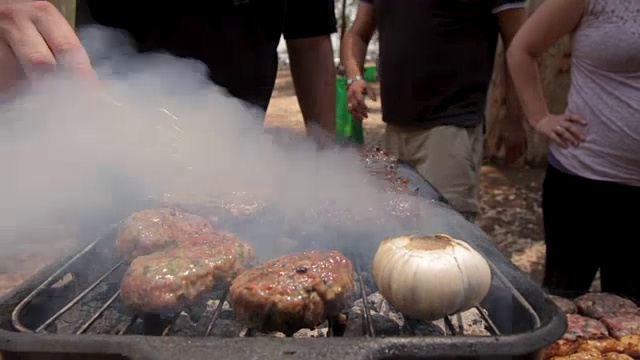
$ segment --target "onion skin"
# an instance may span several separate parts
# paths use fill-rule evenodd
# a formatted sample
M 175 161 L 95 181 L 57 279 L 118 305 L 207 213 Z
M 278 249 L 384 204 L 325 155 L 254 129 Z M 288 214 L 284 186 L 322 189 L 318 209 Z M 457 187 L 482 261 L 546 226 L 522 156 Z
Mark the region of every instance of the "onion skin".
M 420 320 L 431 321 L 466 310 L 478 305 L 488 293 L 491 283 L 491 269 L 483 256 L 466 243 L 444 234 L 436 234 L 431 236 L 407 235 L 383 240 L 378 249 L 373 262 L 373 276 L 381 294 L 392 306 L 407 316 Z

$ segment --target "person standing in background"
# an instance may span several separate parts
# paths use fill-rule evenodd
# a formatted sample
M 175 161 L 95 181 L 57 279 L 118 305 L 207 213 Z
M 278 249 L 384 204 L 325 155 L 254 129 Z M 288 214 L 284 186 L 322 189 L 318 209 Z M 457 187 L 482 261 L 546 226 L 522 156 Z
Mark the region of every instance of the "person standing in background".
M 347 75 L 349 109 L 357 119 L 367 118 L 367 108 L 362 97 L 368 90 L 362 74 L 367 47 L 376 28 L 379 32 L 381 84 L 382 118 L 386 125 L 384 144 L 390 154 L 414 166 L 455 208 L 473 222 L 479 213 L 478 185 L 483 149 L 486 98 L 493 70 L 497 41 L 499 34 L 506 48 L 526 18 L 525 0 L 446 0 L 407 0 L 403 1 L 381 0 L 360 0 L 355 21 L 343 38 L 341 54 Z M 512 123 L 508 139 L 515 143 L 524 141 L 524 129 L 522 123 Z M 517 98 L 508 103 L 509 111 L 518 112 Z
M 534 129 L 551 140 L 546 174 L 543 185 L 542 202 L 546 250 L 546 259 L 543 285 L 551 294 L 572 298 L 589 291 L 597 271 L 600 270 L 602 291 L 625 296 L 640 301 L 640 273 L 637 266 L 637 252 L 632 249 L 637 241 L 637 210 L 625 208 L 624 204 L 635 206 L 640 200 L 640 0 L 546 0 L 533 14 L 513 41 L 508 53 L 509 67 L 528 119 Z M 550 114 L 543 94 L 536 59 L 562 37 L 573 33 L 571 81 L 567 110 L 562 114 Z
M 185 4 L 150 2 L 131 3 L 123 0 L 102 1 L 98 0 L 78 0 L 78 8 L 87 10 L 98 24 L 126 30 L 132 37 L 140 51 L 167 51 L 176 56 L 200 60 L 208 66 L 210 79 L 234 96 L 266 111 L 274 87 L 278 64 L 277 49 L 282 34 L 287 41 L 293 81 L 308 133 L 317 125 L 333 139 L 335 131 L 335 69 L 330 35 L 337 30 L 333 0 L 311 0 L 307 1 L 279 0 L 268 1 L 246 0 L 226 0 Z M 46 1 L 7 0 L 0 3 L 0 91 L 7 93 L 22 79 L 23 72 L 29 79 L 43 68 L 51 69 L 62 60 L 77 74 L 90 78 L 95 77 L 90 60 L 73 30 L 55 7 Z

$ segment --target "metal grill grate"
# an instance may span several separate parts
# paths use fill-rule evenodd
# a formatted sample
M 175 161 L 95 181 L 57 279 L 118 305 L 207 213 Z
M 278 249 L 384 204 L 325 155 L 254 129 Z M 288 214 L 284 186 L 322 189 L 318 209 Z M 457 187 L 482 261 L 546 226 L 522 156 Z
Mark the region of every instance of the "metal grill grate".
M 89 245 L 64 264 L 14 308 L 11 318 L 13 326 L 20 332 L 29 333 L 46 333 L 48 328 L 75 306 L 80 305 L 83 300 L 118 270 L 124 268 L 125 264 L 121 259 L 111 267 L 55 313 L 37 326 L 26 327 L 21 321 L 23 312 L 27 309 L 29 304 L 42 292 L 50 288 L 57 282 L 72 271 L 74 265 L 81 258 L 89 256 L 99 243 L 109 240 L 111 236 L 103 236 Z M 377 337 L 376 330 L 372 317 L 372 313 L 365 288 L 364 279 L 360 264 L 356 261 L 355 268 L 357 282 L 356 298 L 362 299 L 363 337 Z M 145 328 L 162 329 L 160 336 L 168 336 L 174 323 L 163 321 L 158 315 L 128 316 L 122 313 L 122 322 L 127 324 L 114 333 L 118 335 L 125 335 L 140 320 Z M 83 319 L 75 334 L 79 335 L 92 332 L 92 327 L 117 300 L 120 294 L 119 290 L 105 300 L 99 309 Z M 494 271 L 494 277 L 510 290 L 522 307 L 528 311 L 536 326 L 540 325 L 540 320 L 533 309 L 521 295 L 498 271 Z M 217 298 L 218 302 L 213 311 L 205 331 L 199 336 L 211 336 L 211 330 L 221 314 L 228 295 L 228 289 Z M 465 336 L 464 328 L 456 327 L 452 320 L 454 316 L 443 318 L 445 329 L 445 336 Z M 483 309 L 475 307 L 481 318 L 490 336 L 497 336 L 501 333 L 493 322 Z M 405 321 L 402 330 L 404 334 L 417 336 L 411 321 Z M 336 330 L 335 323 L 330 325 L 326 336 L 340 336 L 341 330 Z M 255 335 L 254 330 L 245 328 L 236 336 L 250 337 Z

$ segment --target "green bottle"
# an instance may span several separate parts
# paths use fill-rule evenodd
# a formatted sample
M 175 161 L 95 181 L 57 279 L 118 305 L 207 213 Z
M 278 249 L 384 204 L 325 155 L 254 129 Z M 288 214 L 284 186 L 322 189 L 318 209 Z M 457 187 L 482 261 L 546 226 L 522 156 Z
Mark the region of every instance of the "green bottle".
M 340 144 L 353 143 L 362 145 L 364 142 L 364 133 L 361 121 L 354 120 L 348 109 L 346 81 L 348 80 L 344 77 L 338 77 L 336 81 L 336 141 Z M 364 81 L 371 82 L 376 80 L 376 68 L 375 66 L 365 68 L 364 75 Z

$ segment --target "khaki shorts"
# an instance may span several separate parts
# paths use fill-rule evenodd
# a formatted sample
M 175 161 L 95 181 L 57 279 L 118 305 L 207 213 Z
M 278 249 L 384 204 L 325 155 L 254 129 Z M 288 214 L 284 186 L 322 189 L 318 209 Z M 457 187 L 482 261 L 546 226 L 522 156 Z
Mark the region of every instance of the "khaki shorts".
M 384 145 L 389 154 L 416 167 L 417 171 L 431 183 L 450 203 L 455 209 L 472 220 L 479 213 L 478 196 L 478 186 L 483 150 L 483 126 L 479 125 L 474 128 L 465 128 L 453 126 L 440 126 L 428 129 L 407 128 L 387 125 L 384 140 Z

